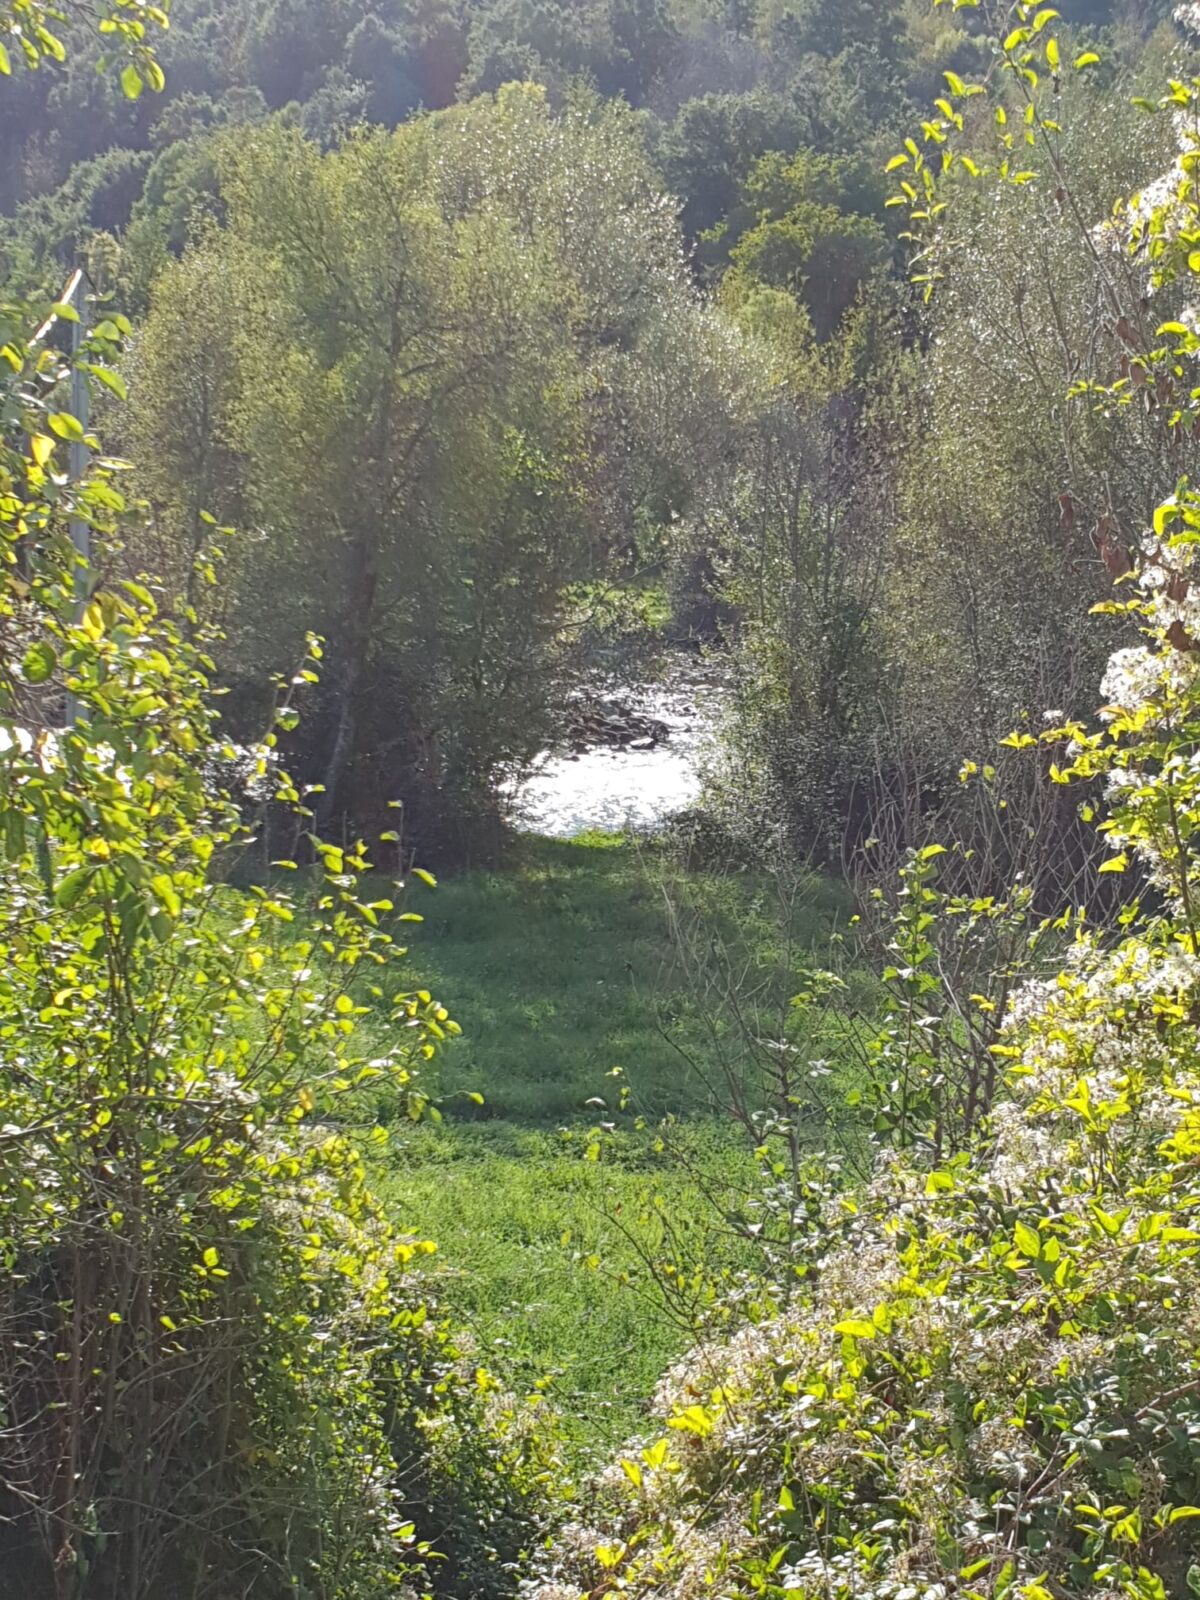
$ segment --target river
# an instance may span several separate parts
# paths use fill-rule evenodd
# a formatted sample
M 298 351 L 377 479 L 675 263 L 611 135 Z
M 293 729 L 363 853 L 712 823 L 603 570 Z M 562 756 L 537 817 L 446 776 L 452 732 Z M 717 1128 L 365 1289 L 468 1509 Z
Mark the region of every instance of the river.
M 580 751 L 545 752 L 514 795 L 512 819 L 519 830 L 559 838 L 571 838 L 588 831 L 648 830 L 695 804 L 701 793 L 701 761 L 716 715 L 719 692 L 714 676 L 692 658 L 685 663 L 673 663 L 660 684 L 620 691 L 620 700 L 634 715 L 661 723 L 667 732 L 652 748 L 619 748 L 595 743 Z

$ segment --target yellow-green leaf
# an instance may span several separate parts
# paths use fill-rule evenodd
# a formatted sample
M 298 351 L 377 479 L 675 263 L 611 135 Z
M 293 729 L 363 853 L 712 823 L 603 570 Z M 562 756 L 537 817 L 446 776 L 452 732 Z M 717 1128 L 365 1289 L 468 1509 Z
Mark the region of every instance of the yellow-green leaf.
M 874 1339 L 876 1335 L 876 1330 L 873 1324 L 861 1319 L 851 1318 L 842 1321 L 835 1325 L 834 1332 L 842 1336 L 866 1339 Z
M 1036 1259 L 1041 1255 L 1042 1247 L 1041 1237 L 1037 1231 L 1022 1222 L 1017 1222 L 1014 1228 L 1014 1241 L 1018 1250 L 1024 1255 L 1032 1259 Z
M 83 428 L 77 418 L 66 412 L 56 412 L 48 415 L 47 422 L 50 429 L 60 438 L 68 440 L 78 440 L 83 438 Z

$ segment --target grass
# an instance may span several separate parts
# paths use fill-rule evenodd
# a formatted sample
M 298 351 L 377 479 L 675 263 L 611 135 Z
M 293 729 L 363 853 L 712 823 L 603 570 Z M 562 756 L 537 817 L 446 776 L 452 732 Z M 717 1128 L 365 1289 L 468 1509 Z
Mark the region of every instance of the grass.
M 663 1370 L 690 1343 L 688 1331 L 666 1311 L 646 1264 L 663 1256 L 664 1244 L 660 1207 L 693 1232 L 707 1220 L 691 1174 L 645 1160 L 645 1141 L 606 1146 L 602 1160 L 589 1162 L 581 1130 L 554 1132 L 499 1123 L 420 1129 L 382 1186 L 397 1216 L 438 1241 L 442 1300 L 474 1338 L 482 1362 L 523 1392 L 546 1380 L 578 1459 L 609 1449 L 636 1430 L 646 1402 Z M 746 1166 L 745 1156 L 730 1143 L 710 1138 L 700 1156 L 714 1176 Z
M 619 1068 L 642 1110 L 650 1118 L 709 1110 L 711 1099 L 667 1036 L 696 1005 L 693 989 L 668 938 L 667 900 L 671 877 L 616 835 L 586 835 L 577 840 L 524 839 L 509 871 L 471 873 L 419 898 L 424 922 L 413 938 L 414 974 L 443 1000 L 465 1032 L 439 1070 L 443 1097 L 480 1092 L 486 1104 L 476 1112 L 465 1101 L 456 1114 L 508 1119 L 538 1125 L 589 1115 L 588 1100 L 613 1097 L 612 1069 Z M 768 980 L 780 963 L 777 905 L 771 885 L 748 874 L 712 872 L 691 876 L 686 890 L 692 900 L 700 893 L 712 936 Z M 795 948 L 821 955 L 834 924 L 847 910 L 841 889 L 814 879 L 790 917 Z
M 600 835 L 567 842 L 527 838 L 507 871 L 471 873 L 409 903 L 426 918 L 413 937 L 413 977 L 439 995 L 464 1030 L 436 1069 L 443 1121 L 397 1133 L 382 1187 L 399 1222 L 438 1241 L 443 1300 L 509 1382 L 525 1387 L 547 1377 L 580 1457 L 604 1452 L 636 1428 L 656 1379 L 691 1337 L 655 1292 L 654 1271 L 664 1260 L 712 1273 L 738 1262 L 704 1192 L 748 1172 L 751 1158 L 703 1080 L 728 1019 L 714 1020 L 669 935 L 667 872 L 623 840 Z M 772 887 L 750 874 L 689 874 L 685 890 L 703 937 L 738 968 L 739 984 L 785 1005 L 805 957 L 824 964 L 831 931 L 846 910 L 840 890 L 815 880 L 789 909 L 786 943 Z M 656 1148 L 655 1127 L 664 1116 L 679 1119 L 689 1161 L 681 1163 Z M 672 1041 L 683 1042 L 695 1070 Z

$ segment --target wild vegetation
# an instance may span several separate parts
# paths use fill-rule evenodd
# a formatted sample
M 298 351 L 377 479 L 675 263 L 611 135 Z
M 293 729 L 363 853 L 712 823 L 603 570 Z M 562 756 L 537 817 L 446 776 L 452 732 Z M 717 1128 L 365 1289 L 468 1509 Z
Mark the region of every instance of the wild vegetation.
M 377 0 L 0 2 L 0 399 L 0 1040 L 0 1600 L 321 1600 L 800 1596 L 802 1600 L 1169 1600 L 1200 1592 L 1200 1333 L 1197 1329 L 1200 751 L 1198 590 L 1200 10 L 1106 0 Z M 696 806 L 652 831 L 531 837 L 520 804 L 534 768 L 587 756 L 593 709 L 702 657 L 712 705 Z M 640 713 L 613 762 L 665 737 Z

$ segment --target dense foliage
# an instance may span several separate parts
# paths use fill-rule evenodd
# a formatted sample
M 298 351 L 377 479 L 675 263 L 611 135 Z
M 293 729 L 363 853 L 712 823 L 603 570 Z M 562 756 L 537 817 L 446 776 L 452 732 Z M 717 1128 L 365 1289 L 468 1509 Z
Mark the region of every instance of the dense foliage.
M 300 768 L 324 787 L 320 813 L 377 820 L 391 798 L 405 799 L 417 838 L 444 851 L 484 842 L 502 778 L 546 745 L 603 618 L 604 591 L 629 572 L 647 499 L 665 478 L 688 471 L 674 434 L 704 403 L 679 392 L 662 417 L 657 385 L 685 390 L 697 361 L 713 367 L 721 353 L 688 282 L 670 213 L 656 192 L 628 114 L 585 100 L 553 114 L 540 91 L 512 86 L 467 108 L 354 139 L 326 155 L 292 129 L 270 128 L 226 148 L 220 162 L 223 227 L 210 230 L 156 282 L 134 365 L 131 446 L 156 511 L 155 542 L 185 561 L 204 512 L 270 533 L 244 543 L 223 589 L 222 675 L 239 690 L 234 722 L 259 714 L 263 691 L 308 628 L 331 638 L 330 671 Z M 169 398 L 183 371 L 195 386 L 172 408 Z M 281 597 L 264 616 L 262 593 Z
M 1196 1324 L 1200 1127 L 1200 619 L 1196 611 L 1200 106 L 1196 7 L 932 0 L 197 0 L 185 9 L 0 0 L 5 302 L 0 311 L 0 1419 L 0 1588 L 34 1600 L 454 1597 L 784 1596 L 824 1600 L 1161 1600 L 1200 1591 L 1200 1336 Z M 627 949 L 593 953 L 606 928 L 579 885 L 544 873 L 554 951 L 504 925 L 564 991 L 530 1007 L 503 948 L 472 956 L 503 1020 L 475 1065 L 485 1090 L 561 1005 L 538 1141 L 589 1169 L 587 1245 L 563 1227 L 559 1249 L 660 1318 L 652 1333 L 620 1323 L 636 1369 L 693 1339 L 609 1470 L 572 1486 L 549 1371 L 505 1385 L 506 1346 L 479 1348 L 442 1309 L 402 1130 L 436 1111 L 437 1063 L 459 1031 L 400 945 L 413 860 L 504 861 L 514 789 L 540 752 L 562 743 L 594 685 L 683 644 L 719 660 L 724 708 L 701 806 L 674 835 L 696 859 L 772 869 L 782 902 L 820 866 L 846 869 L 860 914 L 816 964 L 751 873 L 691 905 L 669 873 L 639 878 Z M 652 1085 L 582 1040 L 627 974 L 637 1028 L 656 1031 Z M 460 1248 L 503 1210 L 485 1161 L 453 1223 Z M 643 902 L 666 896 L 671 981 L 647 982 Z M 516 1218 L 503 1326 L 540 1311 L 521 1279 L 526 1216 Z M 529 1165 L 519 1203 L 550 1208 Z
M 946 899 L 933 886 L 943 848 L 929 845 L 906 866 L 889 979 L 909 1032 L 887 1028 L 875 1176 L 848 1195 L 812 1183 L 822 1227 L 797 1258 L 794 1298 L 726 1338 L 705 1342 L 663 1380 L 656 1402 L 658 1430 L 631 1443 L 567 1534 L 539 1594 L 554 1598 L 613 1583 L 631 1592 L 850 1596 L 1164 1597 L 1194 1593 L 1199 1584 L 1197 1434 L 1195 1101 L 1197 727 L 1194 558 L 1200 506 L 1184 478 L 1131 546 L 1103 552 L 1118 589 L 1093 612 L 1136 619 L 1141 638 L 1110 656 L 1099 718 L 1010 736 L 1014 748 L 1044 751 L 1054 785 L 1104 786 L 1103 810 L 1079 803 L 1105 845 L 1101 874 L 1142 884 L 1108 926 L 1090 928 L 1083 908 L 1038 931 L 1072 939 L 1041 979 L 1034 958 L 1001 1015 L 986 983 L 960 1007 L 959 1048 L 982 1026 L 997 1072 L 973 1104 L 956 1106 L 957 1153 L 945 1134 L 952 1082 L 938 1052 L 940 996 L 954 995 L 940 920 L 1023 916 L 1030 900 Z M 1194 328 L 1169 316 L 1171 291 L 1196 270 L 1195 84 L 1174 83 L 1160 106 L 1176 115 L 1183 153 L 1158 192 L 1118 205 L 1112 230 L 1086 233 L 1123 354 L 1087 378 L 1088 406 L 1116 432 L 1159 431 L 1162 456 L 1195 419 Z M 963 147 L 966 120 L 954 106 L 984 94 L 983 85 L 956 82 L 937 122 L 895 162 L 929 283 L 955 281 L 959 256 L 948 230 L 954 169 L 964 163 L 980 186 L 1023 187 L 1047 173 L 1064 211 L 1076 209 L 1061 153 L 1057 79 L 1096 64 L 1085 50 L 1068 65 L 1053 11 L 1020 4 L 997 50 L 1005 75 L 990 97 L 997 145 L 987 168 Z M 1031 109 L 1010 134 L 1005 82 Z M 1008 990 L 1014 974 L 997 940 L 990 971 Z
M 216 611 L 229 643 L 216 657 L 232 735 L 245 737 L 308 628 L 329 636 L 330 669 L 291 758 L 303 780 L 323 784 L 322 821 L 377 827 L 382 804 L 403 800 L 410 837 L 442 863 L 496 856 L 512 786 L 534 754 L 563 735 L 564 706 L 604 652 L 644 639 L 647 589 L 670 593 L 669 631 L 732 646 L 731 758 L 713 786 L 728 830 L 836 861 L 847 839 L 921 840 L 933 811 L 979 842 L 952 780 L 960 762 L 1041 702 L 1079 711 L 1106 646 L 1062 619 L 1101 591 L 1104 575 L 1079 542 L 1084 519 L 1141 517 L 1167 489 L 1154 446 L 1127 430 L 1118 465 L 1109 429 L 1061 391 L 1112 357 L 1107 334 L 1080 346 L 1100 292 L 1086 241 L 1044 185 L 959 198 L 960 262 L 954 281 L 917 325 L 903 288 L 898 213 L 886 207 L 885 162 L 932 97 L 986 69 L 993 49 L 986 10 L 903 0 L 883 4 L 392 0 L 374 7 L 194 3 L 171 18 L 123 6 L 120 37 L 64 23 L 70 54 L 12 73 L 0 111 L 8 142 L 6 260 L 13 286 L 48 290 L 78 251 L 114 308 L 139 319 L 132 415 L 120 428 L 155 516 L 129 563 L 186 579 L 206 515 L 248 531 Z M 1169 133 L 1128 106 L 1181 46 L 1170 8 L 1077 2 L 1065 10 L 1070 52 L 1103 46 L 1097 70 L 1064 81 L 1061 162 L 1085 211 L 1148 180 L 1169 161 Z M 1046 835 L 1082 862 L 1087 844 L 1061 822 Z M 964 361 L 989 405 L 963 412 Z M 974 115 L 963 126 L 968 149 L 989 135 Z M 997 448 L 1007 464 L 1001 494 L 991 479 Z
M 481 1594 L 525 1541 L 551 1457 L 485 1372 L 459 1354 L 419 1275 L 434 1246 L 388 1222 L 367 1186 L 363 1154 L 338 1123 L 337 1102 L 374 1081 L 389 1083 L 415 1117 L 425 1106 L 419 1071 L 457 1027 L 429 993 L 389 986 L 390 1044 L 360 1040 L 361 990 L 379 993 L 401 952 L 384 925 L 392 902 L 365 895 L 366 847 L 315 847 L 320 887 L 299 897 L 273 886 L 236 894 L 226 881 L 268 798 L 311 829 L 311 815 L 276 760 L 277 735 L 321 653 L 314 640 L 252 749 L 236 749 L 215 733 L 204 632 L 164 618 L 151 581 L 98 582 L 104 552 L 134 515 L 117 472 L 63 401 L 64 360 L 16 306 L 7 309 L 0 511 L 3 545 L 0 776 L 6 854 L 0 908 L 4 1068 L 0 1091 L 0 1230 L 7 1274 L 0 1302 L 0 1559 L 6 1592 L 32 1597 L 191 1595 L 378 1595 L 442 1562 L 449 1581 Z M 75 359 L 99 385 L 121 387 L 110 363 L 120 326 L 102 319 Z M 66 470 L 68 445 L 83 450 L 83 472 Z M 209 553 L 199 550 L 200 581 L 214 581 Z

